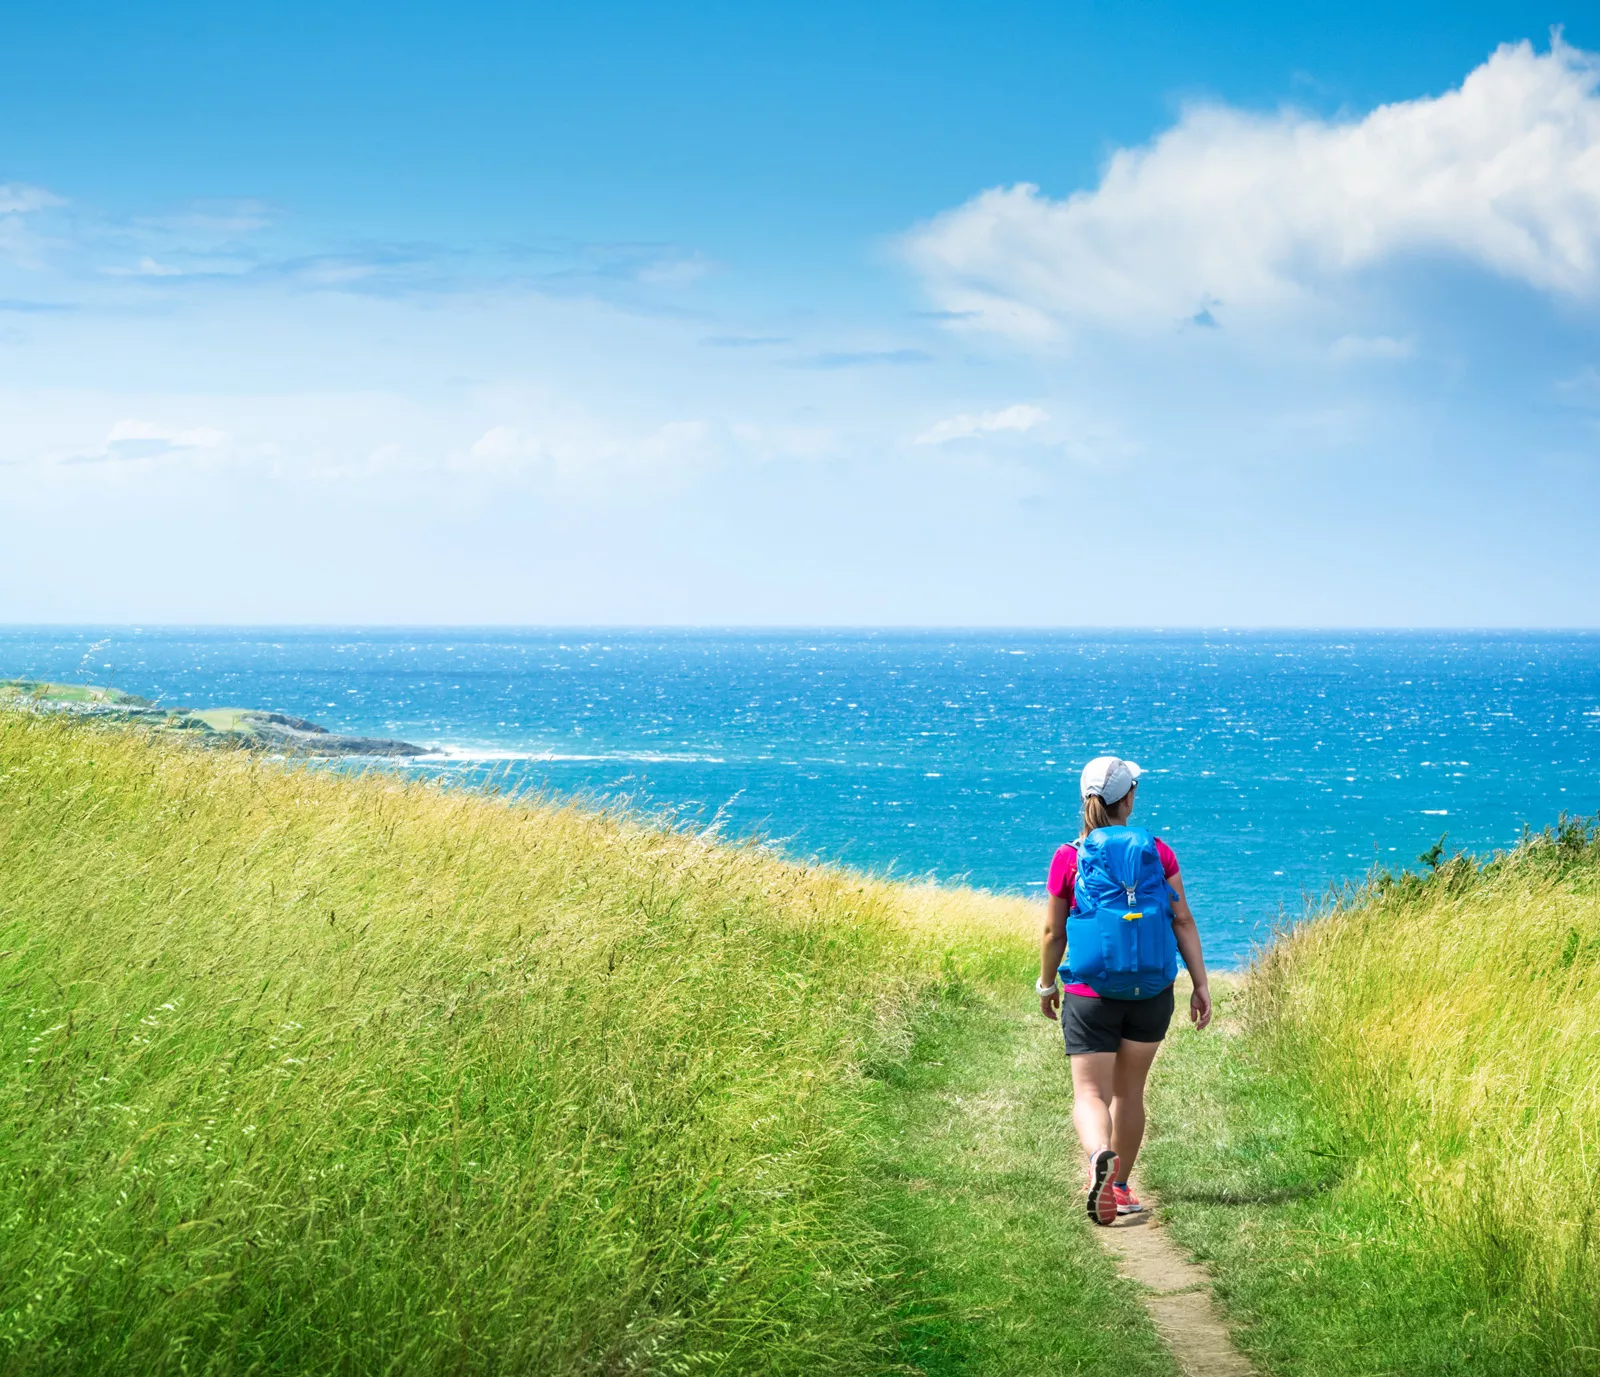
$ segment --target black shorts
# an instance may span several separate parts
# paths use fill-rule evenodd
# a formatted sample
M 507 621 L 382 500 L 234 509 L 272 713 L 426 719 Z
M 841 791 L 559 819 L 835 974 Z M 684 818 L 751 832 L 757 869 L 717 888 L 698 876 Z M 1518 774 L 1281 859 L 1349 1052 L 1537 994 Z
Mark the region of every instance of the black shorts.
M 1066 1051 L 1069 1055 L 1117 1051 L 1122 1040 L 1153 1043 L 1164 1039 L 1174 1012 L 1174 987 L 1169 986 L 1155 997 L 1134 1000 L 1102 998 L 1061 992 L 1060 1020 Z

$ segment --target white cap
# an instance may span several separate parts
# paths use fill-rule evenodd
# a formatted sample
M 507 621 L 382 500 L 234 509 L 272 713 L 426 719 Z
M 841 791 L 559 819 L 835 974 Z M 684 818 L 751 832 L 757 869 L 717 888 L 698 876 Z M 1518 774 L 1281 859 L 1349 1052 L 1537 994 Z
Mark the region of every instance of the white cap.
M 1142 773 L 1141 766 L 1114 756 L 1100 756 L 1090 761 L 1083 770 L 1080 782 L 1081 797 L 1099 796 L 1108 804 L 1114 804 L 1121 800 L 1137 783 Z

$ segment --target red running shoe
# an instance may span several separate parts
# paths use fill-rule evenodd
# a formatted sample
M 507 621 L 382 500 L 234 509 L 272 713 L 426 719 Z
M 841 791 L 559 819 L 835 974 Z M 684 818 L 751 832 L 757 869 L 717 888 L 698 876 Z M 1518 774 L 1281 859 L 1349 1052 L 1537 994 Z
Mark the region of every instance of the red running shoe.
M 1118 1166 L 1118 1157 L 1108 1146 L 1090 1155 L 1087 1206 L 1089 1220 L 1097 1225 L 1109 1227 L 1115 1222 L 1118 1212 L 1114 1186 L 1114 1180 Z
M 1136 1196 L 1132 1192 L 1130 1187 L 1113 1182 L 1113 1191 L 1117 1214 L 1123 1215 L 1142 1212 L 1144 1208 Z

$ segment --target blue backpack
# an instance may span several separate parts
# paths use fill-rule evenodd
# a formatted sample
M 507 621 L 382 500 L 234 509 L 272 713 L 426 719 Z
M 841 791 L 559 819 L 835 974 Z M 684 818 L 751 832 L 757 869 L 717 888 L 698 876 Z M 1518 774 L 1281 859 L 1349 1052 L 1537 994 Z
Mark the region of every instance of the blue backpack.
M 1075 884 L 1075 911 L 1067 916 L 1067 954 L 1060 973 L 1068 983 L 1084 983 L 1104 997 L 1135 999 L 1154 997 L 1175 981 L 1178 953 L 1172 925 L 1174 891 L 1168 885 L 1153 835 L 1139 828 L 1119 826 L 1094 830 L 1076 843 L 1078 862 Z

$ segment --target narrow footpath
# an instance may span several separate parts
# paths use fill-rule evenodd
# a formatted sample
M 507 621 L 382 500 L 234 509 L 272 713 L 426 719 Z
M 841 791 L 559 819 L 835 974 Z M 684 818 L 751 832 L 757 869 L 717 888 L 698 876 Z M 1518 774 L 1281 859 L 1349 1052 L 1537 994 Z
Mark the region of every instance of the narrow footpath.
M 1147 1208 L 1144 1214 L 1123 1217 L 1111 1228 L 1096 1231 L 1099 1242 L 1116 1260 L 1120 1272 L 1141 1287 L 1144 1306 L 1162 1339 L 1168 1344 L 1184 1377 L 1255 1377 L 1256 1370 L 1235 1347 L 1215 1308 L 1208 1272 L 1188 1261 L 1160 1224 L 1159 1203 L 1135 1178 L 1133 1186 Z
M 1053 1030 L 1026 1002 L 980 990 L 962 1006 L 931 1015 L 907 1067 L 880 1082 L 875 1150 L 885 1190 L 878 1207 L 885 1228 L 907 1252 L 906 1291 L 916 1298 L 900 1318 L 905 1366 L 927 1374 L 1077 1374 L 1084 1377 L 1242 1377 L 1255 1371 L 1237 1352 L 1213 1310 L 1207 1274 L 1186 1261 L 1160 1228 L 1154 1211 L 1108 1230 L 1091 1227 L 1084 1216 L 1080 1159 L 1073 1134 L 1068 1071 Z

